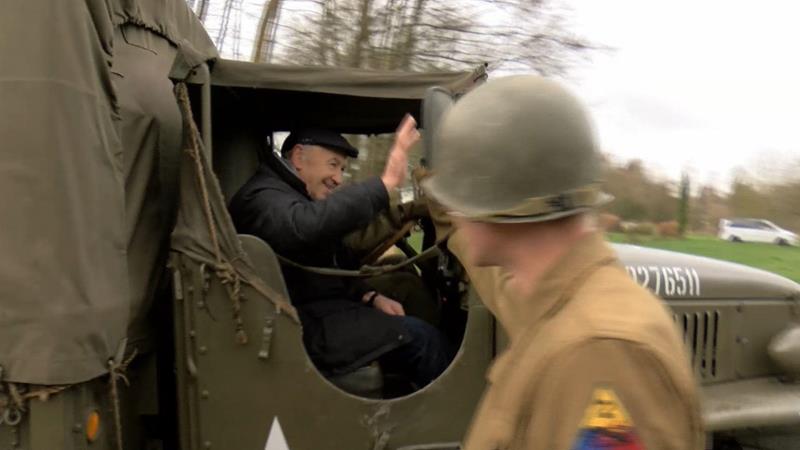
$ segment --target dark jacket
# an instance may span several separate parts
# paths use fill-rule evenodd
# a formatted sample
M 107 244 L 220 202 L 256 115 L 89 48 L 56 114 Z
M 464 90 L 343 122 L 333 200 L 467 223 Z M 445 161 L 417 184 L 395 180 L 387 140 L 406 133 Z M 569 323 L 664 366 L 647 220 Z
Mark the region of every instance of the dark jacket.
M 309 196 L 302 180 L 278 158 L 270 156 L 253 177 L 239 190 L 230 203 L 230 213 L 239 232 L 258 236 L 267 242 L 276 253 L 303 265 L 352 269 L 359 268 L 356 259 L 341 242 L 347 234 L 365 226 L 389 205 L 388 194 L 380 179 L 374 178 L 339 188 L 323 200 L 314 201 Z M 334 374 L 349 372 L 368 363 L 384 353 L 404 343 L 407 338 L 400 320 L 362 304 L 361 299 L 369 289 L 360 279 L 319 275 L 282 264 L 282 270 L 292 302 L 298 309 L 304 328 L 304 340 L 310 356 L 321 369 Z

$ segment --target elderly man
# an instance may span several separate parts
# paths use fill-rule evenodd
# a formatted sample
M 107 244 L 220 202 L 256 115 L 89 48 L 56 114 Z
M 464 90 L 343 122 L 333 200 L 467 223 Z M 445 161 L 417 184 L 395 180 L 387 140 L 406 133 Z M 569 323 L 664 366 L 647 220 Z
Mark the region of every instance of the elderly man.
M 404 181 L 409 149 L 419 138 L 414 121 L 409 115 L 399 126 L 383 175 L 354 184 L 341 185 L 348 158 L 357 156 L 359 152 L 340 135 L 329 130 L 311 129 L 292 132 L 282 146 L 282 158 L 271 157 L 231 200 L 230 210 L 238 231 L 262 237 L 280 255 L 306 266 L 353 269 L 358 267 L 354 257 L 342 243 L 346 235 L 365 226 L 389 206 L 389 194 Z M 450 360 L 445 339 L 437 329 L 420 319 L 406 315 L 403 305 L 355 278 L 320 275 L 283 264 L 283 272 L 293 304 L 298 308 L 303 326 L 303 336 L 310 358 L 327 375 L 342 375 L 378 359 L 385 371 L 404 374 L 418 387 L 426 385 L 443 371 Z
M 448 245 L 465 267 L 475 288 L 510 337 L 510 346 L 497 358 L 488 374 L 489 383 L 465 441 L 465 450 L 704 449 L 697 390 L 682 342 L 664 304 L 629 278 L 615 255 L 592 224 L 590 210 L 609 199 L 599 189 L 599 160 L 591 124 L 583 106 L 558 84 L 536 76 L 517 76 L 493 80 L 467 94 L 444 115 L 436 137 L 431 176 L 423 182 L 428 193 L 444 208 L 457 230 Z M 441 213 L 436 223 L 443 225 Z

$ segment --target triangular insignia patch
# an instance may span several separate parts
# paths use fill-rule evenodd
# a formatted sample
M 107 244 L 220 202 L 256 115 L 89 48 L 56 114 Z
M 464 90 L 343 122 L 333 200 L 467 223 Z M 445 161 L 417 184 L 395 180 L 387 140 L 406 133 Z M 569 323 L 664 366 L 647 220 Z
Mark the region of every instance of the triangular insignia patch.
M 596 388 L 593 392 L 590 402 L 585 411 L 575 444 L 573 445 L 572 450 L 644 450 L 631 419 L 615 392 L 609 388 Z
M 264 450 L 290 450 L 287 443 L 285 438 L 281 427 L 277 417 L 274 417 L 272 425 L 268 437 Z

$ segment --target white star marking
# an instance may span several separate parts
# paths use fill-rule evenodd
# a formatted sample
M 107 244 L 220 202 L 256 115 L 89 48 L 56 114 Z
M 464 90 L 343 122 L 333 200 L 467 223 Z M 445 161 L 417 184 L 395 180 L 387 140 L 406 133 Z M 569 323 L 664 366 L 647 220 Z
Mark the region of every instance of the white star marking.
M 277 417 L 276 416 L 273 420 L 270 431 L 264 450 L 290 450 L 287 443 L 283 432 Z

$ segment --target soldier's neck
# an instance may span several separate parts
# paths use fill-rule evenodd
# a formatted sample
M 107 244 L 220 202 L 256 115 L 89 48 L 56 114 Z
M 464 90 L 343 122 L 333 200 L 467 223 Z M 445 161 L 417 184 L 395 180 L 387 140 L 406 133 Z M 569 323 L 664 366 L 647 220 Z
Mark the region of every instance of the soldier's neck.
M 587 234 L 593 231 L 582 219 L 564 223 L 533 227 L 521 231 L 517 237 L 515 244 L 509 251 L 509 270 L 511 277 L 509 281 L 509 287 L 514 290 L 516 294 L 526 297 L 532 296 L 538 287 L 543 276 L 580 240 Z

